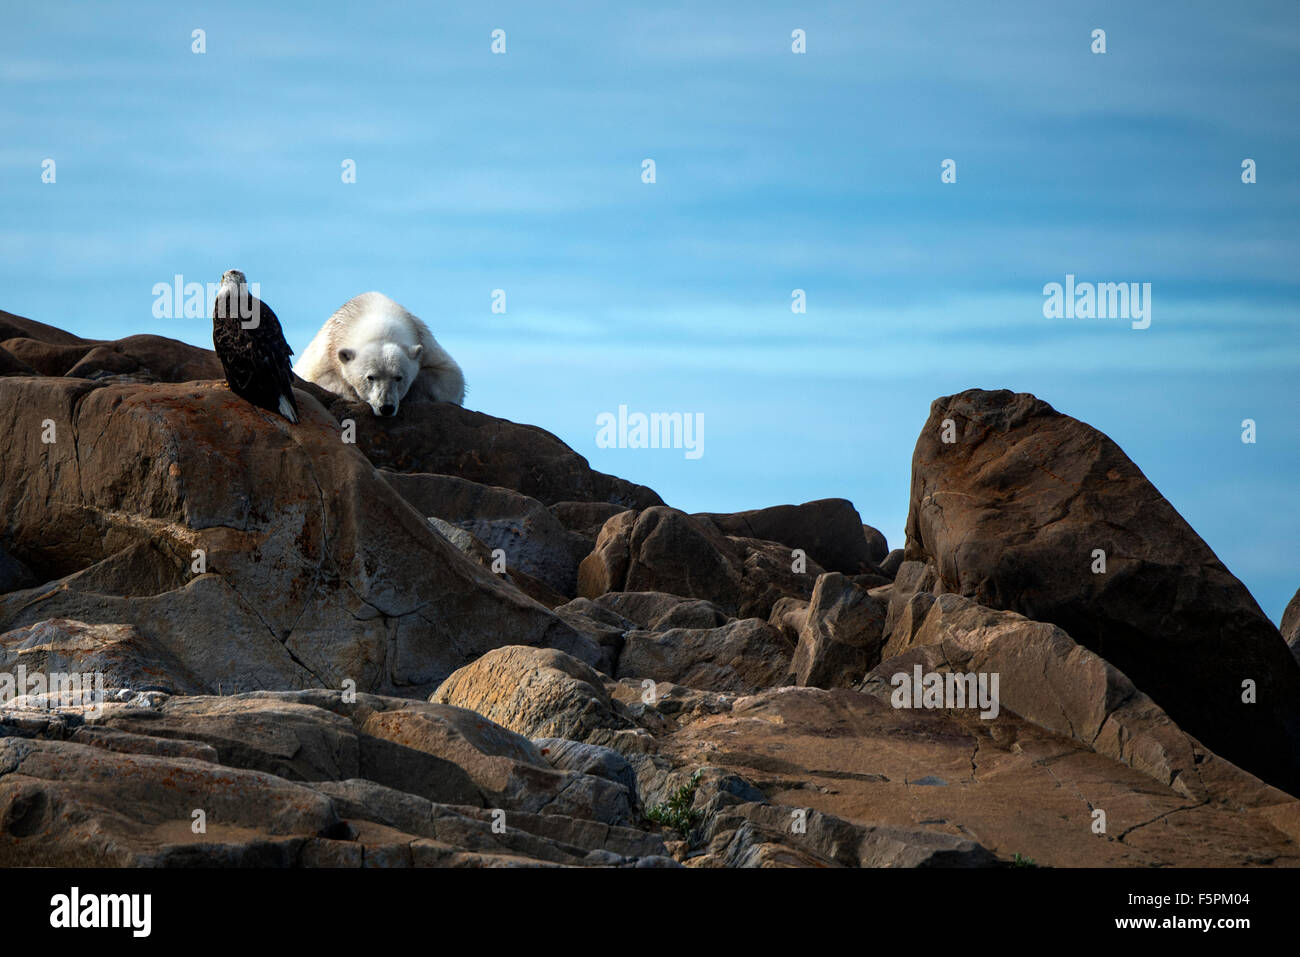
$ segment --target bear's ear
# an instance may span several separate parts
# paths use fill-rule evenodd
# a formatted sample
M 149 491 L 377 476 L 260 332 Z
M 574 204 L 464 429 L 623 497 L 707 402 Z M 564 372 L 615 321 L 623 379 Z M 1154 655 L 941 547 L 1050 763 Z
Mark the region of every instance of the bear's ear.
M 355 357 L 355 353 L 352 349 L 343 348 L 338 350 L 337 354 L 340 361 L 345 364 L 351 361 Z
M 415 344 L 408 348 L 409 357 L 418 361 L 422 354 L 423 348 L 422 344 Z

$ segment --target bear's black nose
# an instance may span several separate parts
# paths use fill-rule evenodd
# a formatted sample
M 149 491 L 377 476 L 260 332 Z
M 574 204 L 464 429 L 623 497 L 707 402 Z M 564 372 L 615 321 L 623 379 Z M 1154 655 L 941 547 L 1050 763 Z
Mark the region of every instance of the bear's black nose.
M 385 404 L 380 407 L 380 415 L 387 416 L 393 415 L 395 411 L 395 407 L 390 404 Z

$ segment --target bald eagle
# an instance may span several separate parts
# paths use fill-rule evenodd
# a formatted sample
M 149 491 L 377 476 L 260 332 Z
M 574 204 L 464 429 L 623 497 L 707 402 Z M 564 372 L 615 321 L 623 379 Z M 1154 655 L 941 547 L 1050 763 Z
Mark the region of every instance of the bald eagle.
M 274 312 L 251 293 L 244 274 L 237 270 L 229 270 L 223 274 L 221 286 L 215 300 L 213 318 L 213 344 L 224 370 L 227 382 L 234 393 L 252 404 L 279 414 L 292 423 L 300 421 L 293 390 L 290 357 L 293 353 L 283 336 L 280 324 Z

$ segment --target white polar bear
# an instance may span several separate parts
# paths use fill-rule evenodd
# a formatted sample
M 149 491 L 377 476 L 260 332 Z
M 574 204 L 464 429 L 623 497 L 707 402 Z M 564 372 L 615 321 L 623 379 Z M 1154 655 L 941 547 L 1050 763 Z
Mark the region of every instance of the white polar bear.
M 298 376 L 342 397 L 367 402 L 376 416 L 394 416 L 403 397 L 410 396 L 462 404 L 466 386 L 460 366 L 438 344 L 425 323 L 390 298 L 378 292 L 366 292 L 348 301 L 331 316 L 312 340 L 293 369 Z

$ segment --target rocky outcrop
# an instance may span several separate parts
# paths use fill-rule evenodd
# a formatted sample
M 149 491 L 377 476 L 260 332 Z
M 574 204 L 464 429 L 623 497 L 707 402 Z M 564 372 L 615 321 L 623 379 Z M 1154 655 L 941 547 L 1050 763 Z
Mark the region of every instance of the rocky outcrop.
M 723 535 L 711 520 L 689 515 L 669 507 L 655 507 L 638 512 L 627 510 L 606 521 L 593 552 L 584 559 L 578 570 L 578 595 L 593 599 L 612 591 L 655 591 L 708 600 L 731 617 L 767 617 L 776 601 L 785 596 L 808 598 L 821 567 L 809 557 L 801 561 L 792 555 L 793 549 L 777 542 Z
M 360 733 L 425 756 L 433 767 L 455 765 L 482 796 L 484 806 L 589 818 L 608 824 L 623 825 L 630 822 L 632 795 L 624 788 L 604 778 L 554 770 L 533 743 L 467 709 L 436 705 L 425 707 L 396 708 L 368 715 L 359 725 Z M 401 790 L 420 793 L 408 780 Z M 390 756 L 394 766 L 406 770 L 405 763 Z
M 49 583 L 0 597 L 0 628 L 10 630 L 55 617 L 97 624 L 131 624 L 202 680 L 207 689 L 341 687 L 350 679 L 360 689 L 425 695 L 455 669 L 503 643 L 553 645 L 598 662 L 596 645 L 508 584 L 471 562 L 432 528 L 341 435 L 339 427 L 311 397 L 300 396 L 304 421 L 293 429 L 211 383 L 102 385 L 72 378 L 0 378 L 0 426 L 20 440 L 0 462 L 0 514 L 7 515 L 6 546 Z M 47 420 L 55 442 L 40 441 Z M 212 639 L 215 622 L 221 622 L 221 641 Z
M 0 765 L 6 772 L 0 781 L 0 866 L 153 866 L 203 862 L 249 866 L 285 864 L 299 860 L 310 843 L 349 833 L 329 798 L 306 785 L 255 772 L 233 769 L 196 759 L 125 753 L 69 742 L 9 737 L 0 739 Z M 211 829 L 194 812 L 214 818 Z M 199 821 L 203 832 L 191 836 L 191 826 Z
M 1057 626 L 1125 673 L 1185 729 L 1220 754 L 1293 793 L 1300 793 L 1300 668 L 1253 598 L 1113 441 L 1030 395 L 973 390 L 935 401 L 914 452 L 906 556 L 935 566 L 941 589 Z M 1254 700 L 1242 700 L 1249 686 L 1255 689 Z
M 655 759 L 749 780 L 771 807 L 761 835 L 779 844 L 757 860 L 749 851 L 729 860 L 803 866 L 821 862 L 819 852 L 791 830 L 798 811 L 810 833 L 813 811 L 867 827 L 900 830 L 917 842 L 916 831 L 974 842 L 1004 863 L 1018 855 L 1048 866 L 1201 866 L 1300 865 L 1300 803 L 1244 774 L 1253 787 L 1228 784 L 1201 803 L 1083 745 L 1023 720 L 1007 708 L 992 721 L 967 710 L 897 709 L 884 697 L 849 689 L 780 688 L 737 699 L 725 713 L 687 723 L 665 741 Z M 726 866 L 731 839 L 703 844 L 706 854 L 688 861 L 692 866 Z M 741 827 L 731 803 L 722 798 L 716 811 L 732 819 L 702 826 L 705 833 Z M 861 829 L 843 846 L 849 854 L 861 846 Z M 1099 809 L 1105 812 L 1103 833 L 1094 832 Z M 742 835 L 741 849 L 765 842 Z M 693 805 L 702 811 L 709 799 L 699 795 Z
M 894 551 L 839 498 L 740 513 L 685 515 L 640 486 L 596 472 L 551 434 L 455 407 L 412 404 L 387 421 L 306 385 L 298 391 L 304 421 L 293 427 L 238 400 L 215 381 L 181 381 L 211 366 L 211 354 L 152 336 L 97 343 L 1 313 L 0 378 L 0 426 L 11 439 L 0 480 L 0 865 L 995 867 L 1025 856 L 1051 866 L 1300 866 L 1300 801 L 1277 787 L 1296 758 L 1283 748 L 1299 706 L 1286 647 L 1243 590 L 1106 437 L 1028 397 L 975 392 L 940 401 L 918 447 L 906 551 Z M 899 699 L 900 678 L 918 678 L 934 693 L 996 678 L 992 700 L 942 693 Z M 41 680 L 18 688 L 16 676 L 97 675 L 103 696 Z M 1257 670 L 1257 704 L 1232 709 L 1242 677 Z M 1212 742 L 1200 728 L 1233 719 L 1240 724 Z M 1094 577 L 1092 541 L 1108 560 Z M 1295 601 L 1282 621 L 1295 634 Z
M 933 581 L 919 563 L 907 563 L 891 591 L 890 630 L 882 661 L 861 687 L 888 699 L 893 693 L 892 677 L 911 674 L 918 664 L 924 674 L 998 675 L 997 706 L 1014 711 L 1019 717 L 1132 767 L 1195 802 L 1208 801 L 1211 795 L 1231 792 L 1253 806 L 1286 802 L 1286 794 L 1264 786 L 1181 730 L 1167 714 L 1113 665 L 1078 644 L 1061 628 L 1010 612 L 991 609 L 954 594 L 934 594 L 922 588 Z M 967 706 L 979 711 L 983 705 L 972 702 Z
M 87 340 L 66 334 L 51 327 L 0 312 L 0 348 L 24 367 L 43 376 L 63 376 L 86 379 L 97 379 L 114 376 L 127 376 L 142 382 L 181 382 L 221 378 L 223 369 L 212 350 L 199 348 L 156 335 L 135 335 L 112 341 Z M 11 374 L 10 370 L 0 369 L 0 374 Z
M 431 696 L 429 700 L 473 710 L 511 730 L 531 738 L 562 738 L 597 744 L 616 744 L 636 751 L 650 745 L 636 742 L 642 737 L 622 706 L 610 697 L 599 674 L 581 661 L 556 650 L 511 646 L 491 651 L 448 677 Z
M 85 343 L 89 341 L 56 327 L 0 310 L 0 342 L 16 338 L 31 339 L 58 345 L 64 345 Z M 185 344 L 176 342 L 178 347 Z
M 266 866 L 414 866 L 530 864 L 672 865 L 659 839 L 628 826 L 630 789 L 609 778 L 551 767 L 534 744 L 465 709 L 366 695 L 350 702 L 336 691 L 168 699 L 153 707 L 106 705 L 98 716 L 46 714 L 41 725 L 0 727 L 0 865 L 173 866 L 191 863 Z M 504 831 L 492 825 L 495 816 L 506 822 Z
M 28 375 L 33 376 L 41 374 L 25 363 L 12 353 L 0 346 L 0 375 L 4 376 L 15 375 Z
M 822 568 L 851 575 L 875 570 L 875 563 L 889 553 L 884 538 L 877 530 L 863 525 L 857 509 L 846 499 L 822 499 L 795 506 L 787 505 L 727 514 L 697 513 L 694 518 L 707 520 L 726 536 L 777 542 L 791 549 L 801 549 Z
M 819 576 L 804 615 L 792 666 L 797 685 L 826 688 L 853 686 L 862 681 L 868 669 L 879 663 L 888 603 L 885 597 L 868 591 L 839 573 L 834 572 Z
M 389 471 L 451 475 L 482 485 L 512 489 L 549 506 L 562 502 L 612 503 L 627 508 L 644 508 L 663 504 L 656 493 L 647 488 L 591 469 L 587 461 L 550 433 L 536 426 L 522 425 L 447 403 L 406 403 L 400 416 L 379 418 L 364 403 L 352 403 L 336 396 L 327 405 L 334 418 L 355 422 L 357 447 L 375 466 Z

